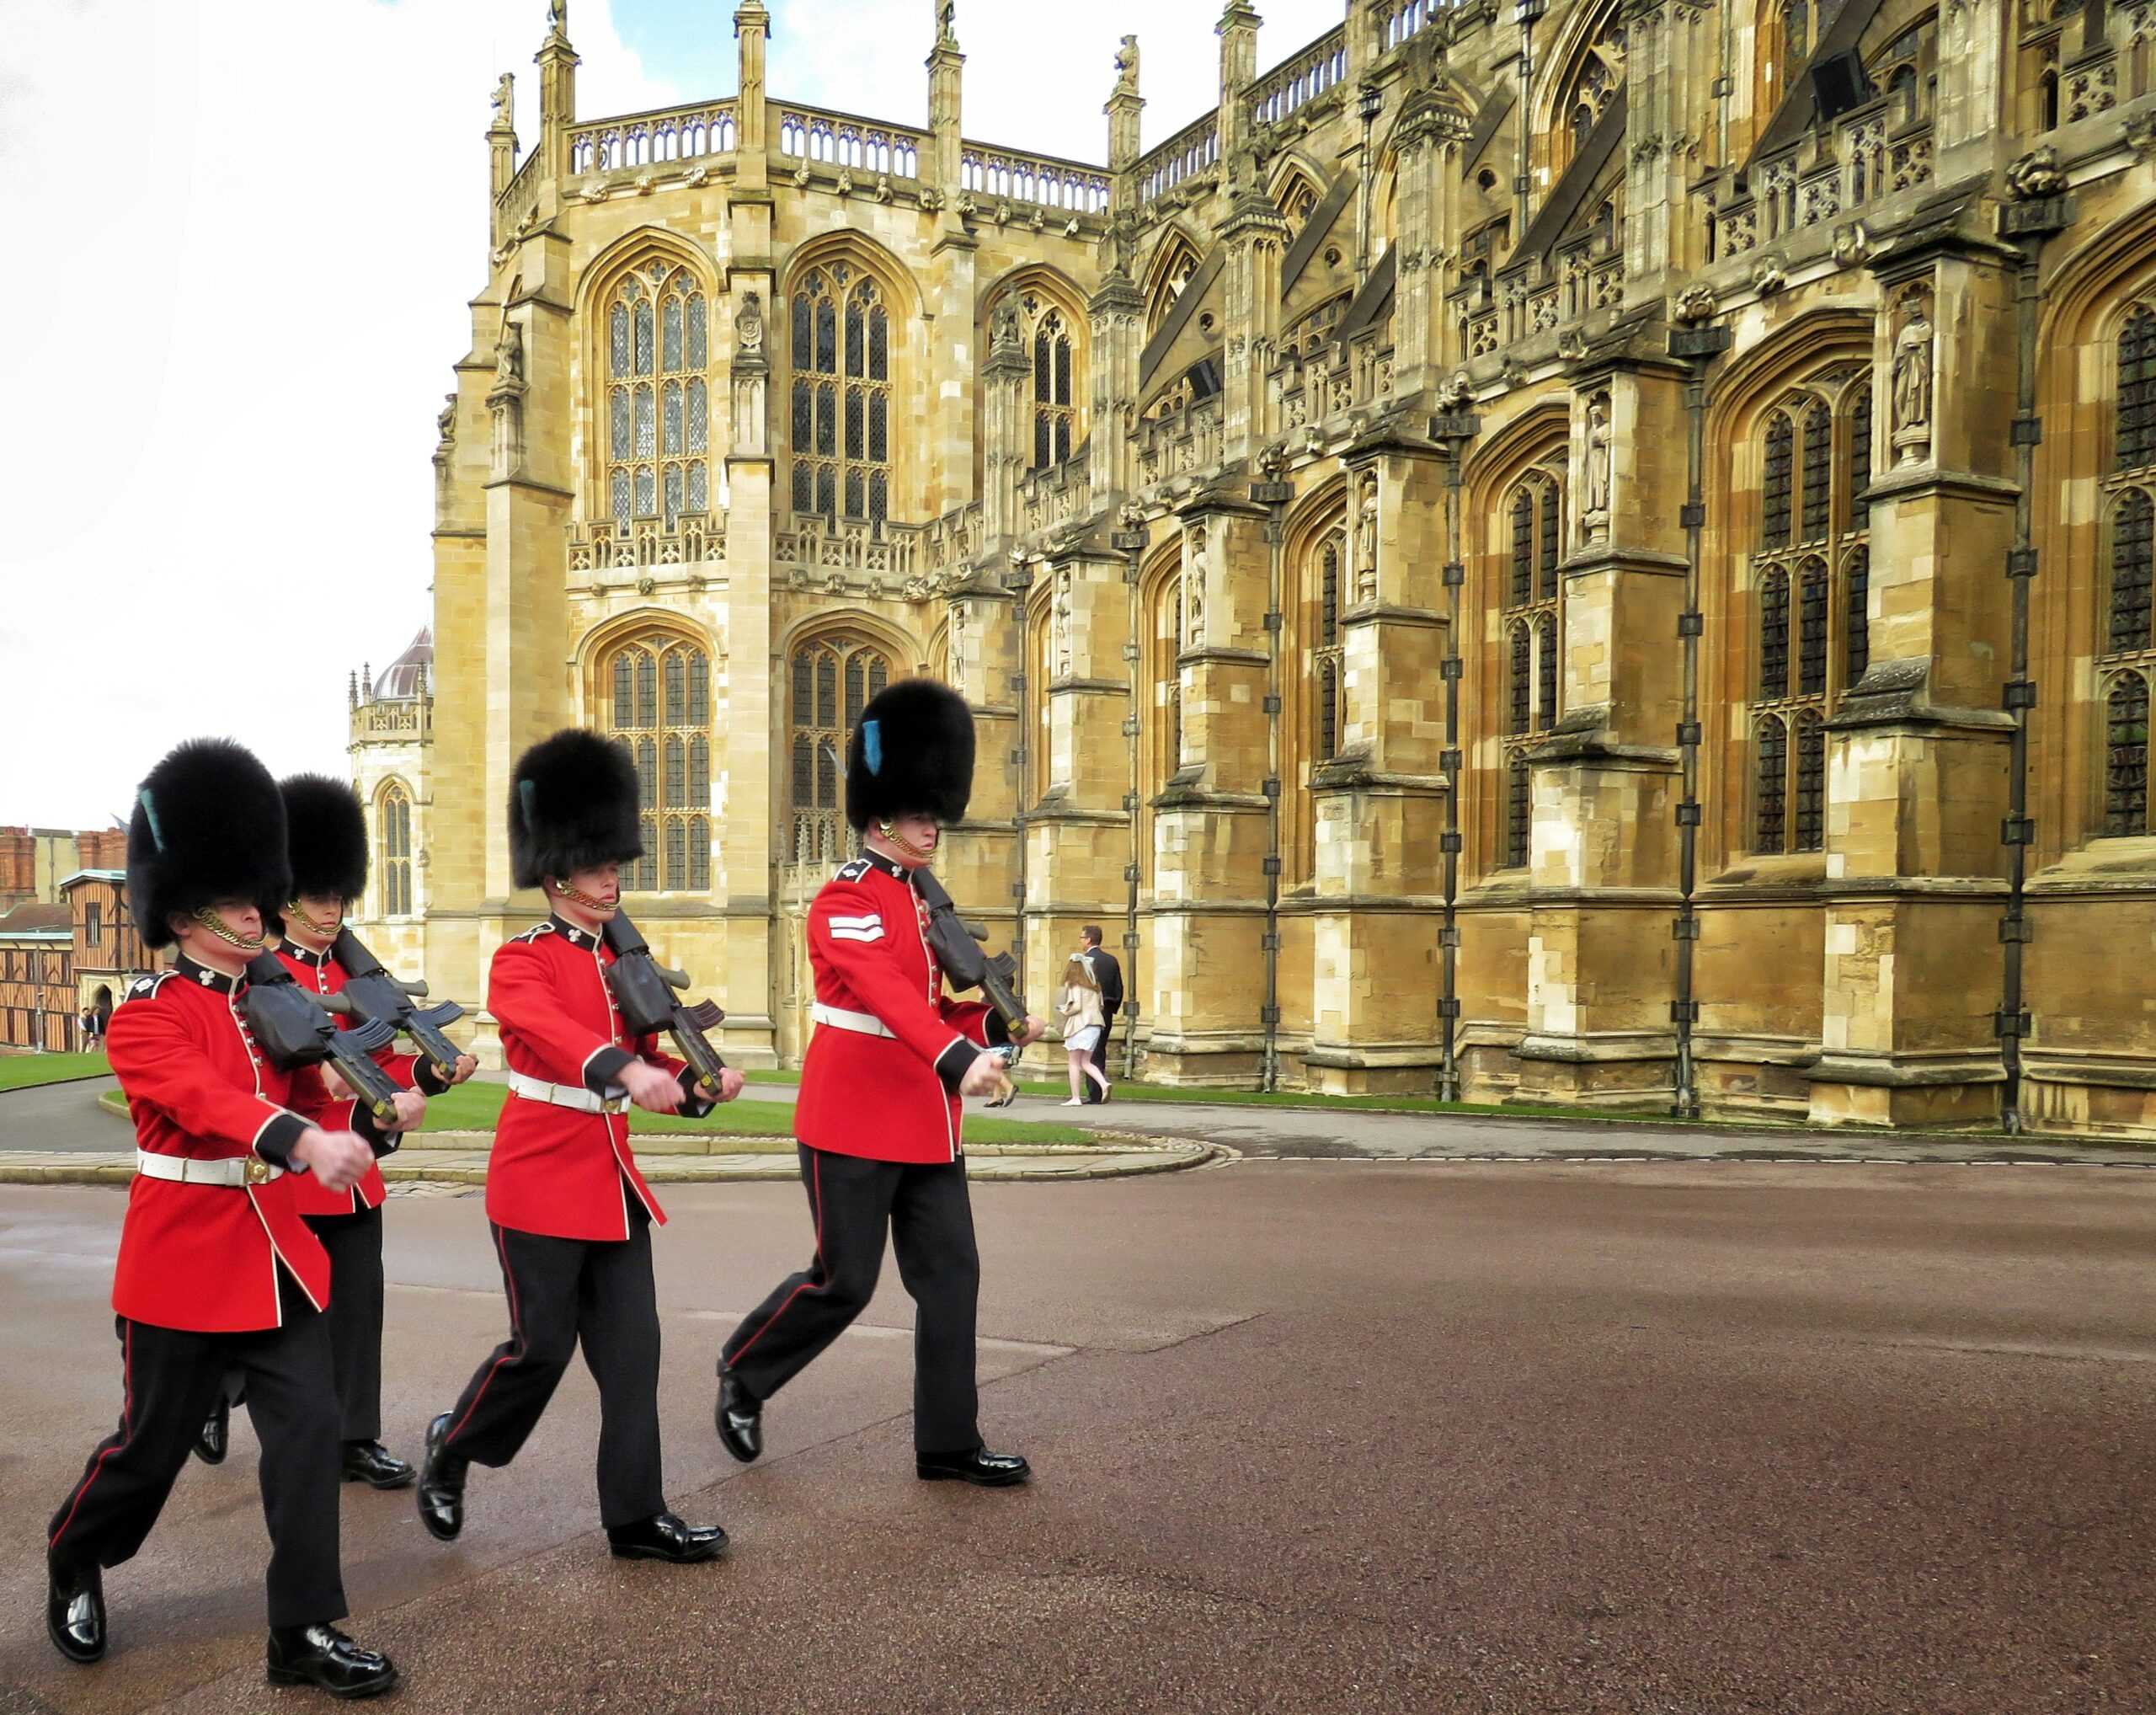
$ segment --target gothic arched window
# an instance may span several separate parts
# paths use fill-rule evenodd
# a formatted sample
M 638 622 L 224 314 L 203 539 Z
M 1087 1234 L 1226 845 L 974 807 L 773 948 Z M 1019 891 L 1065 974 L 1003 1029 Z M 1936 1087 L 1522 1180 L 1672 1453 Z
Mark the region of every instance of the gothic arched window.
M 709 511 L 708 302 L 686 271 L 661 259 L 625 274 L 612 292 L 608 313 L 606 436 L 608 511 L 618 527 L 634 519 L 659 516 L 670 530 L 682 514 Z
M 1034 456 L 1037 468 L 1065 462 L 1071 456 L 1076 414 L 1073 389 L 1072 343 L 1059 312 L 1051 309 L 1043 315 L 1035 334 L 1033 347 Z
M 709 660 L 701 647 L 661 633 L 633 639 L 616 649 L 600 676 L 607 697 L 607 731 L 629 749 L 638 772 L 643 857 L 624 868 L 623 888 L 637 891 L 700 891 L 711 886 L 711 697 Z
M 414 908 L 410 798 L 402 783 L 393 781 L 382 789 L 376 804 L 376 841 L 381 912 L 385 916 L 409 915 Z
M 1554 470 L 1538 467 L 1527 471 L 1507 490 L 1502 505 L 1502 559 L 1494 570 L 1507 614 L 1496 678 L 1503 689 L 1500 713 L 1509 744 L 1506 755 L 1506 797 L 1499 849 L 1503 863 L 1514 866 L 1527 862 L 1529 756 L 1556 724 L 1561 699 L 1562 633 L 1560 564 L 1564 534 L 1564 488 Z
M 2148 831 L 2148 786 L 2149 740 L 2149 694 L 2148 681 L 2139 673 L 2130 671 L 2120 675 L 2113 682 L 2105 704 L 2105 836 L 2137 836 Z
M 1824 839 L 1825 718 L 1830 705 L 1860 679 L 1869 665 L 1869 504 L 1872 396 L 1867 368 L 1845 363 L 1815 377 L 1769 413 L 1762 434 L 1760 542 L 1753 557 L 1758 667 L 1754 713 L 1775 718 L 1753 723 L 1757 772 L 1755 849 L 1763 852 L 1819 851 Z M 1780 787 L 1769 792 L 1765 773 L 1780 770 Z
M 793 512 L 882 522 L 889 517 L 892 478 L 892 323 L 880 288 L 873 279 L 842 262 L 811 270 L 792 296 L 790 312 L 792 501 Z
M 851 732 L 867 702 L 883 690 L 891 677 L 891 662 L 878 647 L 857 637 L 835 633 L 797 644 L 788 663 L 790 804 L 793 829 L 791 857 L 798 863 L 831 862 L 841 854 L 845 757 Z

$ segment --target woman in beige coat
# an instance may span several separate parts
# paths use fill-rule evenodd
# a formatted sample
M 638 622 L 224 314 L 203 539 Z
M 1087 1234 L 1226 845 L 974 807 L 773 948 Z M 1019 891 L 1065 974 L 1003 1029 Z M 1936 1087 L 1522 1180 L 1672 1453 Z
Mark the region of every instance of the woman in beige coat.
M 1069 1061 L 1070 1098 L 1063 1106 L 1081 1106 L 1081 1075 L 1091 1077 L 1100 1087 L 1100 1099 L 1105 1103 L 1111 1097 L 1111 1086 L 1102 1073 L 1091 1062 L 1091 1051 L 1100 1040 L 1106 1023 L 1100 989 L 1084 956 L 1074 954 L 1066 964 L 1059 1003 L 1064 1042 Z

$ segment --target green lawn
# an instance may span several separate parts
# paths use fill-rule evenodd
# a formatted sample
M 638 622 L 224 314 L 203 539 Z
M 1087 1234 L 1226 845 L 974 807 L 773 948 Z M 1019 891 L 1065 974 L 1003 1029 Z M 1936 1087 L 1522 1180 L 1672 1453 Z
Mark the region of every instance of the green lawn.
M 692 1133 L 781 1137 L 792 1135 L 792 1107 L 788 1103 L 754 1100 L 744 1096 L 700 1119 L 630 1110 L 632 1133 Z M 494 1128 L 508 1093 L 503 1086 L 473 1082 L 430 1099 L 427 1125 L 429 1130 L 486 1130 Z M 969 1115 L 964 1127 L 967 1141 L 982 1144 L 1037 1143 L 1045 1145 L 1090 1143 L 1090 1133 L 1071 1126 L 1028 1124 Z
M 107 1075 L 109 1070 L 104 1055 L 85 1053 L 47 1053 L 0 1055 L 0 1091 L 54 1083 Z

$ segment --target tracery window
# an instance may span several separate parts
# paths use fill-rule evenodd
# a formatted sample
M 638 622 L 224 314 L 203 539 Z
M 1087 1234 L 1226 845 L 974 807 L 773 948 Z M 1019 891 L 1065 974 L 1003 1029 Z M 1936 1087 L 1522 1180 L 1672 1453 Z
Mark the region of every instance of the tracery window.
M 381 913 L 385 916 L 409 915 L 414 909 L 411 837 L 411 802 L 402 783 L 392 781 L 382 791 L 376 803 L 376 837 Z
M 1503 508 L 1505 556 L 1499 580 L 1506 612 L 1502 667 L 1504 730 L 1508 738 L 1508 797 L 1500 849 L 1506 864 L 1526 863 L 1526 831 L 1514 823 L 1527 813 L 1526 758 L 1539 740 L 1556 725 L 1561 687 L 1561 610 L 1559 567 L 1564 534 L 1562 484 L 1554 472 L 1543 468 L 1530 469 L 1508 490 Z
M 712 724 L 709 661 L 701 647 L 660 633 L 634 639 L 616 650 L 600 676 L 607 697 L 607 729 L 632 755 L 638 782 L 643 857 L 623 868 L 623 888 L 635 891 L 698 891 L 711 886 Z
M 1182 757 L 1182 710 L 1180 658 L 1184 633 L 1183 579 L 1179 573 L 1166 580 L 1155 612 L 1155 644 L 1161 736 L 1157 777 L 1162 783 L 1181 767 Z
M 2117 358 L 2113 472 L 2105 481 L 2105 605 L 2100 649 L 2111 677 L 2103 727 L 2105 800 L 2102 832 L 2108 836 L 2151 832 L 2148 806 L 2149 681 L 2156 664 L 2156 309 L 2136 307 L 2121 330 Z
M 1571 155 L 1577 155 L 1624 81 L 1627 51 L 1625 25 L 1614 13 L 1578 62 L 1558 110 L 1562 117 Z
M 626 527 L 633 519 L 661 516 L 670 530 L 682 514 L 709 511 L 708 306 L 705 297 L 686 270 L 659 259 L 624 275 L 612 292 L 607 322 L 606 457 L 608 511 L 617 526 Z
M 873 278 L 842 262 L 813 270 L 793 294 L 790 307 L 792 503 L 794 513 L 881 522 L 889 518 L 892 479 L 892 325 L 881 290 Z
M 1818 374 L 1770 411 L 1761 431 L 1760 544 L 1753 557 L 1754 646 L 1753 849 L 1760 853 L 1820 851 L 1825 832 L 1825 716 L 1869 667 L 1869 505 L 1872 400 L 1867 368 L 1849 364 Z
M 1061 309 L 1027 296 L 1024 305 L 1033 323 L 1031 346 L 1033 369 L 1033 462 L 1035 468 L 1047 468 L 1070 460 L 1077 435 L 1078 411 L 1074 379 L 1074 345 Z
M 1342 558 L 1342 539 L 1337 532 L 1326 533 L 1315 554 L 1313 620 L 1310 682 L 1314 701 L 1313 752 L 1316 761 L 1331 762 L 1338 754 L 1344 687 L 1344 666 L 1341 627 Z
M 788 664 L 790 785 L 789 801 L 792 827 L 792 858 L 797 863 L 835 862 L 842 853 L 844 760 L 850 735 L 867 702 L 885 688 L 892 672 L 890 661 L 878 647 L 858 637 L 835 633 L 798 644 Z

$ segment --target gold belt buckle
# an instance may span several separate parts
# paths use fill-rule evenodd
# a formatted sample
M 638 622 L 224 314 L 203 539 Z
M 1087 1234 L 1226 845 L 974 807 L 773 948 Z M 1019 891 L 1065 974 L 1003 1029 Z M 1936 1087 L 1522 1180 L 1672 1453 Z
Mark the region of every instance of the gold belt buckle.
M 250 1155 L 244 1158 L 243 1182 L 246 1186 L 252 1187 L 269 1183 L 276 1174 L 276 1170 L 267 1162 L 257 1156 Z

